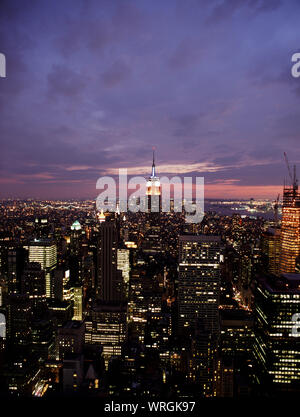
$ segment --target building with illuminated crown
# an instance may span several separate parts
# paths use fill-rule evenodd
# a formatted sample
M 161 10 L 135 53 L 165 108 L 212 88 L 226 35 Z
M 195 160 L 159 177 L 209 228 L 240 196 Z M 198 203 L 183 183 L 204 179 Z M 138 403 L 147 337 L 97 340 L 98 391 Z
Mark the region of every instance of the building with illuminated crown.
M 156 174 L 155 159 L 154 150 L 153 153 L 153 162 L 152 167 L 151 176 L 147 178 L 146 189 L 146 193 L 148 212 L 157 213 L 161 211 L 161 186 L 159 178 Z

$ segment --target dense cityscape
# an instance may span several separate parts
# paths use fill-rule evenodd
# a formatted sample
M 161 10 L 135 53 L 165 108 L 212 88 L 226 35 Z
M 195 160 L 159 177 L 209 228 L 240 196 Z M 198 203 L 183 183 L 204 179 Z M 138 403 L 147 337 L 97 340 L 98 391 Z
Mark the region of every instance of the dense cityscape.
M 183 413 L 204 416 L 204 407 L 222 406 L 221 413 L 259 412 L 258 401 L 268 405 L 268 412 L 282 400 L 285 409 L 300 396 L 300 209 L 299 169 L 300 93 L 300 0 L 15 0 L 0 0 L 0 403 L 2 412 L 14 414 L 14 407 L 21 406 L 20 414 L 34 412 L 41 405 L 41 414 L 61 412 L 60 404 L 66 405 L 66 415 L 77 415 L 81 405 L 85 414 L 106 415 L 141 415 Z
M 144 398 L 199 399 L 209 397 L 229 397 L 233 398 L 289 396 L 300 394 L 300 352 L 297 320 L 300 300 L 300 196 L 295 176 L 291 185 L 284 186 L 282 208 L 278 200 L 258 202 L 251 198 L 248 202 L 211 201 L 207 203 L 204 219 L 199 223 L 186 223 L 184 212 L 151 212 L 151 205 L 155 198 L 160 202 L 160 187 L 153 160 L 152 172 L 148 180 L 147 198 L 150 209 L 145 213 L 98 211 L 94 201 L 58 201 L 6 200 L 1 202 L 0 245 L 0 279 L 1 345 L 0 368 L 2 395 L 33 397 L 85 396 L 107 398 Z M 231 215 L 222 214 L 222 205 L 247 206 L 252 214 L 240 215 L 234 208 Z M 270 214 L 265 218 L 261 215 L 262 207 Z M 210 210 L 219 206 L 221 212 Z

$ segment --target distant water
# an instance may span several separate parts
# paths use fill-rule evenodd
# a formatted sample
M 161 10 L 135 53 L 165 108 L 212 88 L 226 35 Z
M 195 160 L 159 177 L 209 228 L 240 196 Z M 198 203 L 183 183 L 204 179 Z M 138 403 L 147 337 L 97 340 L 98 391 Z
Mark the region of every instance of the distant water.
M 238 204 L 228 205 L 218 204 L 210 201 L 206 201 L 205 204 L 205 211 L 213 211 L 219 214 L 224 215 L 231 216 L 234 214 L 239 214 L 242 216 L 255 217 L 253 218 L 261 217 L 265 219 L 268 219 L 273 220 L 274 218 L 274 212 L 272 209 L 268 210 L 267 208 L 262 210 L 258 210 L 250 211 L 246 209 L 244 209 L 239 205 Z

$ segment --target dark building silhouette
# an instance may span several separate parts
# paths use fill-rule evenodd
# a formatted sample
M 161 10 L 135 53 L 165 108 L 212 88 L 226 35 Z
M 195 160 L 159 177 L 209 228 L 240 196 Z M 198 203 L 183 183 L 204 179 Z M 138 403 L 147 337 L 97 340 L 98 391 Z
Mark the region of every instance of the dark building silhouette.
M 108 220 L 100 224 L 100 232 L 98 252 L 98 280 L 97 293 L 98 299 L 106 303 L 120 301 L 122 289 L 121 290 L 122 276 L 122 272 L 117 270 L 117 260 L 118 238 L 116 226 L 115 222 L 112 220 Z
M 46 290 L 45 271 L 41 269 L 40 263 L 35 262 L 31 262 L 26 264 L 22 276 L 22 294 L 27 294 L 32 300 L 45 299 L 46 297 Z
M 8 294 L 17 293 L 21 293 L 21 279 L 25 264 L 28 260 L 28 252 L 24 248 L 20 247 L 16 247 L 8 249 L 8 260 L 7 264 L 8 272 Z

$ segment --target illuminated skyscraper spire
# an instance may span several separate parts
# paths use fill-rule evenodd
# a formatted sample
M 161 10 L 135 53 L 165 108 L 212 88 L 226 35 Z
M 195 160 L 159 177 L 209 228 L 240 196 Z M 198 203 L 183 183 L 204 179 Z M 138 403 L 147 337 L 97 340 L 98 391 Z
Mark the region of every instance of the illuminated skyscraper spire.
M 160 183 L 159 177 L 156 176 L 155 157 L 155 149 L 153 146 L 153 160 L 152 167 L 151 176 L 147 178 L 147 182 L 146 185 L 147 187 L 146 194 L 148 197 L 148 210 L 151 211 L 155 212 L 159 212 L 161 206 L 161 202 L 160 198 L 161 194 Z
M 153 158 L 152 171 L 151 176 L 152 178 L 156 176 L 155 171 L 155 155 L 154 153 L 155 149 L 153 146 Z

